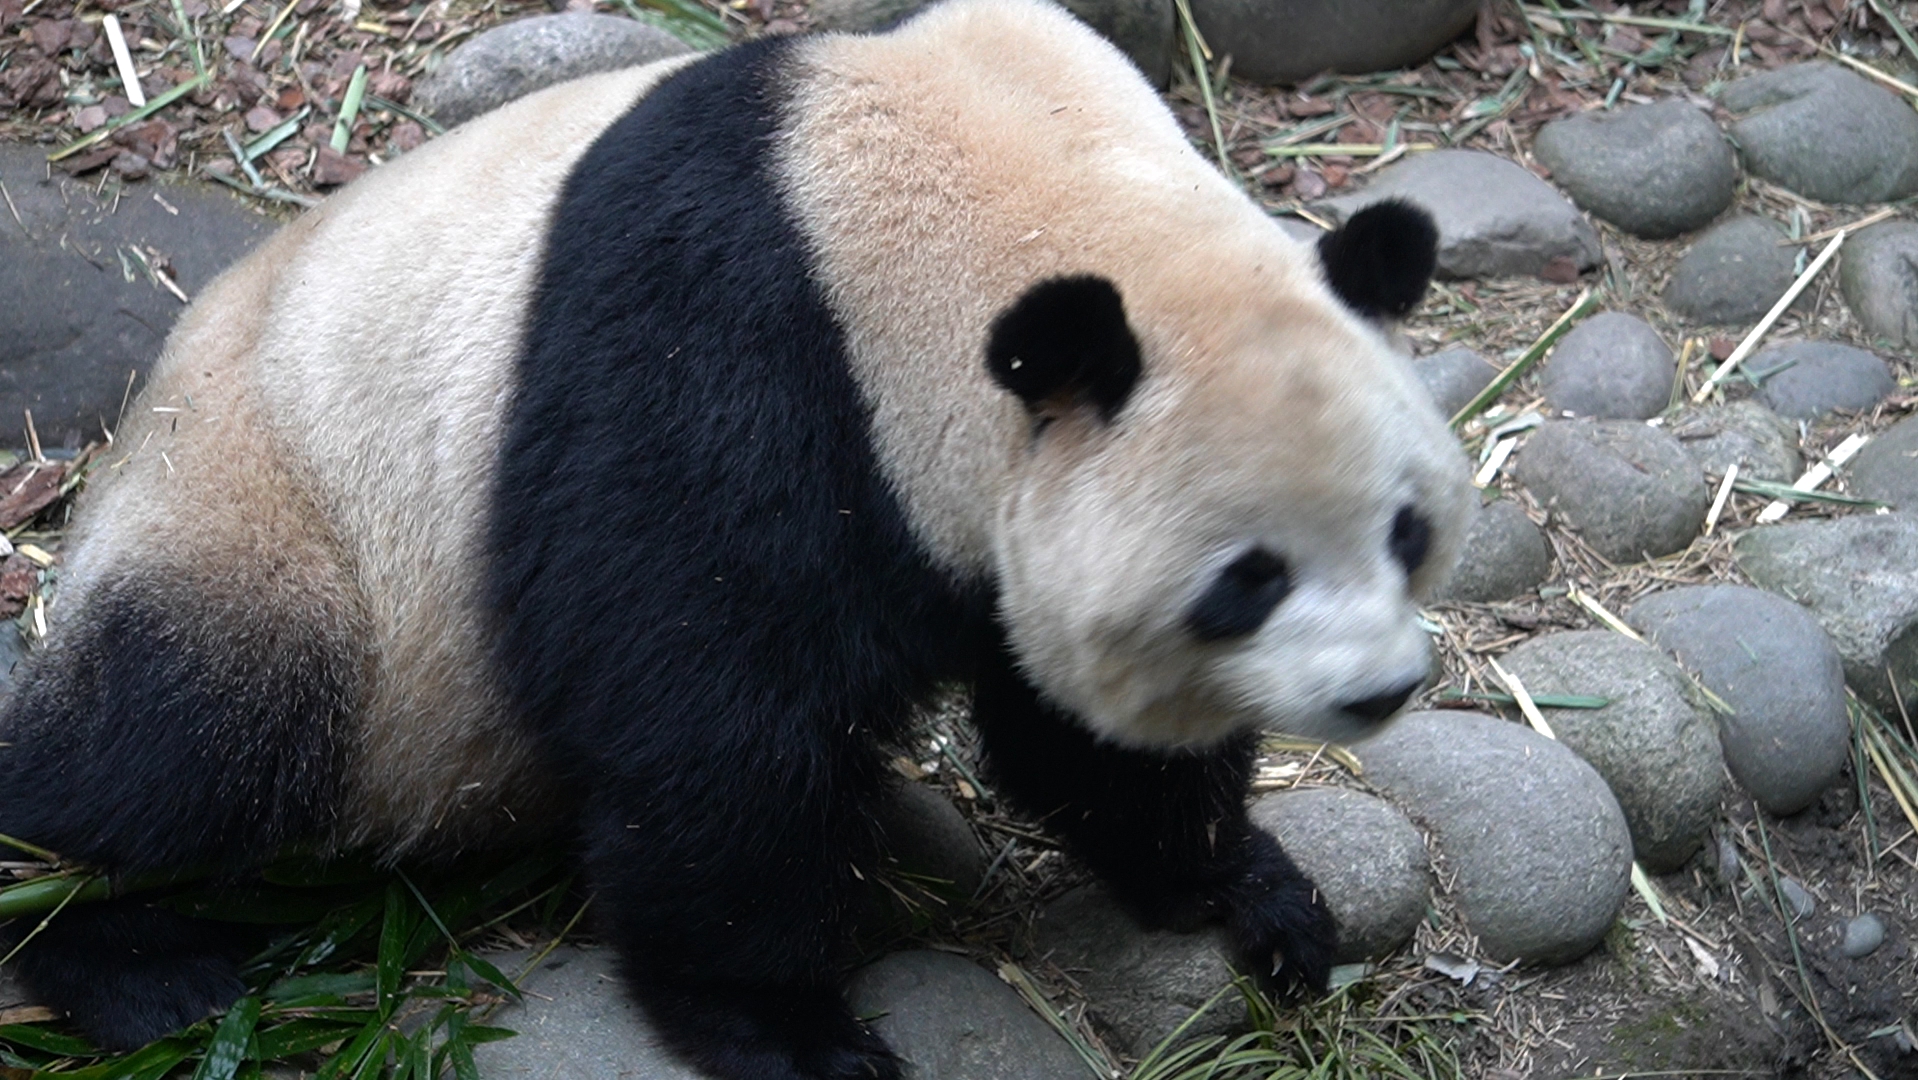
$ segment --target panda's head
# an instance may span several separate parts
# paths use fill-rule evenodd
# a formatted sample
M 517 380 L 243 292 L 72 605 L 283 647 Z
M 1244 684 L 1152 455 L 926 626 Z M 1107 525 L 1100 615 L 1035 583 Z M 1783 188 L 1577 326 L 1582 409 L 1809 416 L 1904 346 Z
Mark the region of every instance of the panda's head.
M 1042 692 L 1115 742 L 1141 746 L 1200 745 L 1254 725 L 1334 741 L 1358 737 L 1395 712 L 1427 677 L 1431 647 L 1416 618 L 1416 601 L 1440 583 L 1454 560 L 1468 503 L 1465 457 L 1401 359 L 1391 354 L 1373 321 L 1405 314 L 1424 292 L 1432 269 L 1435 233 L 1424 213 L 1394 202 L 1364 212 L 1320 243 L 1317 268 L 1298 259 L 1249 272 L 1242 260 L 1166 286 L 1166 274 L 1084 273 L 1051 278 L 1029 288 L 997 316 L 987 340 L 987 368 L 997 385 L 1022 403 L 1031 437 L 1005 486 L 993 542 L 1002 621 L 1018 661 Z

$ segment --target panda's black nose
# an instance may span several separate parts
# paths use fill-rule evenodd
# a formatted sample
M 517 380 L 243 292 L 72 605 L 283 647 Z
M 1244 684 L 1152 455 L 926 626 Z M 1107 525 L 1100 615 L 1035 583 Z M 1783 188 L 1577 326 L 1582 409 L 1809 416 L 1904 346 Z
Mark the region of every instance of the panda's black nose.
M 1420 687 L 1422 680 L 1415 680 L 1398 688 L 1372 697 L 1342 704 L 1341 711 L 1353 717 L 1369 723 L 1382 722 L 1397 712 Z

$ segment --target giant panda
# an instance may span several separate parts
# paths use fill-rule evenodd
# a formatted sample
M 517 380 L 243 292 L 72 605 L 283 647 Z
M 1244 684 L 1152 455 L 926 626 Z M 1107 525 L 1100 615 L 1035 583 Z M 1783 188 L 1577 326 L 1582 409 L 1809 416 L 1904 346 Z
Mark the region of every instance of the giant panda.
M 772 40 L 559 85 L 472 122 L 335 194 L 211 285 L 183 317 L 76 513 L 47 645 L 24 665 L 0 716 L 0 830 L 117 876 L 191 865 L 238 877 L 289 846 L 419 860 L 559 835 L 577 848 L 627 987 L 674 1049 L 715 1078 L 896 1077 L 899 1063 L 841 1001 L 838 947 L 873 838 L 884 747 L 938 684 L 968 680 L 991 775 L 1151 925 L 1222 925 L 1240 963 L 1280 989 L 1324 986 L 1335 929 L 1313 886 L 1243 809 L 1258 731 L 1352 738 L 1388 719 L 1426 677 L 1429 645 L 1414 610 L 1454 558 L 1468 491 L 1462 454 L 1379 329 L 1416 303 L 1432 270 L 1434 229 L 1422 212 L 1391 203 L 1357 216 L 1314 249 L 1297 243 L 1193 151 L 1150 87 L 1119 53 L 1044 0 L 952 0 L 885 34 Z M 126 1049 L 219 1009 L 242 992 L 224 932 L 132 896 L 66 909 L 20 953 L 19 976 L 104 1048 Z

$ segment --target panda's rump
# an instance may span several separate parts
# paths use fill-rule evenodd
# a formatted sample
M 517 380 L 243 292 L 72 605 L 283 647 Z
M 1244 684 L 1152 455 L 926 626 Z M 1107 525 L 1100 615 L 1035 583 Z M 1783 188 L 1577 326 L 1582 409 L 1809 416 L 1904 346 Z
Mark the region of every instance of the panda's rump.
M 343 550 L 265 421 L 248 375 L 267 296 L 308 230 L 297 224 L 279 234 L 246 262 L 248 272 L 223 276 L 181 321 L 150 384 L 133 406 L 92 478 L 52 607 L 50 645 L 24 665 L 0 723 L 9 750 L 0 760 L 0 825 L 73 858 L 124 871 L 174 865 L 234 865 L 262 857 L 283 844 L 333 832 L 353 752 L 350 718 L 364 689 L 366 615 Z

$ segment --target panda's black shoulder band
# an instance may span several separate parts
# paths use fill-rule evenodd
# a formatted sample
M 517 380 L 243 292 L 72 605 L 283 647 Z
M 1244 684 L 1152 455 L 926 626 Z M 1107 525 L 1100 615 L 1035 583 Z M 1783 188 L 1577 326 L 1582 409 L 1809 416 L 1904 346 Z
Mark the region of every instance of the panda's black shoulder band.
M 1394 199 L 1375 203 L 1355 213 L 1342 227 L 1319 238 L 1318 250 L 1328 283 L 1343 302 L 1364 317 L 1400 319 L 1410 313 L 1426 293 L 1436 267 L 1439 232 L 1428 212 L 1406 201 Z
M 987 345 L 987 367 L 994 380 L 1034 410 L 1083 402 L 1095 406 L 1108 422 L 1121 410 L 1141 372 L 1140 348 L 1127 322 L 1123 301 L 1114 283 L 1100 276 L 1083 275 L 1049 279 L 1032 287 L 993 321 Z

